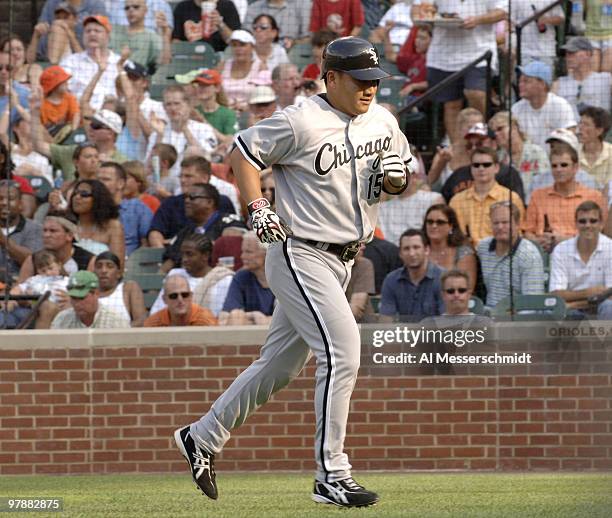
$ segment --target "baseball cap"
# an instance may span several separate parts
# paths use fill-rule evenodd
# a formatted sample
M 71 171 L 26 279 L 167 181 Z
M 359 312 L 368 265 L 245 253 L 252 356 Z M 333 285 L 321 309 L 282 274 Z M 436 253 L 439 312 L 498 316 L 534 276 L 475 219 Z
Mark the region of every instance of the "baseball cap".
M 464 136 L 464 138 L 468 138 L 470 136 L 480 136 L 484 138 L 486 137 L 491 138 L 495 138 L 494 132 L 488 128 L 488 126 L 484 123 L 480 122 L 472 126 Z
M 65 2 L 60 2 L 56 7 L 54 11 L 54 13 L 61 12 L 61 11 L 66 12 L 72 15 L 77 16 L 77 12 L 75 8 L 68 2 L 64 1 Z
M 560 141 L 565 143 L 569 145 L 578 153 L 580 153 L 580 145 L 577 137 L 571 130 L 563 128 L 559 128 L 552 131 L 549 136 L 546 140 L 546 143 L 550 143 L 552 141 Z
M 135 76 L 139 78 L 145 78 L 149 75 L 147 70 L 144 66 L 139 63 L 131 61 L 132 60 L 127 60 L 124 65 L 124 71 L 130 75 Z
M 240 29 L 232 32 L 230 39 L 230 41 L 238 41 L 244 43 L 255 45 L 255 40 L 253 35 L 249 32 L 245 30 Z
M 92 15 L 87 17 L 83 21 L 83 27 L 85 27 L 88 23 L 93 22 L 97 23 L 105 28 L 108 33 L 111 33 L 112 28 L 108 17 L 101 15 Z
M 93 290 L 99 288 L 99 281 L 97 275 L 91 271 L 81 270 L 71 274 L 67 287 L 68 296 L 81 299 L 84 298 Z
M 582 37 L 572 37 L 567 41 L 565 45 L 560 48 L 568 52 L 589 51 L 594 51 L 593 47 L 591 43 L 588 38 Z
M 110 129 L 117 134 L 119 134 L 122 132 L 123 124 L 120 116 L 116 113 L 110 110 L 106 109 L 101 109 L 96 111 L 92 117 L 92 119 L 106 126 Z
M 194 81 L 197 76 L 201 73 L 210 69 L 204 68 L 200 68 L 198 69 L 192 70 L 184 74 L 177 74 L 173 77 L 178 83 L 183 84 L 189 84 Z
M 40 76 L 40 82 L 44 95 L 47 95 L 59 85 L 69 80 L 73 76 L 67 72 L 59 65 L 54 65 L 45 69 Z
M 204 69 L 197 75 L 193 81 L 206 85 L 216 85 L 221 84 L 221 76 L 217 70 L 209 69 Z
M 531 61 L 528 65 L 524 66 L 517 66 L 516 68 L 517 72 L 519 72 L 524 75 L 537 78 L 545 82 L 549 87 L 552 82 L 552 70 L 550 65 L 537 61 Z
M 262 85 L 257 85 L 252 91 L 249 98 L 248 103 L 253 105 L 258 104 L 267 104 L 276 101 L 276 95 L 274 91 L 270 86 Z

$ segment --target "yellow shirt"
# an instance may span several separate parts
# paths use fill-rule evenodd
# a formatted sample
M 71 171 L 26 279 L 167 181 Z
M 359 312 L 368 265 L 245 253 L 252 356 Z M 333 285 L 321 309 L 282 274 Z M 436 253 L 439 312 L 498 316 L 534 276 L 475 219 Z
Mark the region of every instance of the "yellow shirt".
M 603 148 L 601 153 L 594 164 L 589 164 L 582 152 L 580 154 L 580 168 L 589 173 L 598 182 L 601 187 L 606 187 L 612 179 L 612 144 L 603 141 Z
M 456 212 L 461 229 L 467 234 L 467 227 L 469 227 L 469 233 L 473 244 L 477 244 L 481 239 L 492 235 L 492 228 L 489 213 L 490 207 L 496 202 L 509 200 L 509 195 L 511 195 L 511 201 L 518 207 L 521 214 L 521 221 L 523 220 L 525 208 L 520 198 L 516 193 L 495 182 L 490 191 L 482 198 L 476 193 L 474 186 L 456 194 L 451 199 L 449 204 Z

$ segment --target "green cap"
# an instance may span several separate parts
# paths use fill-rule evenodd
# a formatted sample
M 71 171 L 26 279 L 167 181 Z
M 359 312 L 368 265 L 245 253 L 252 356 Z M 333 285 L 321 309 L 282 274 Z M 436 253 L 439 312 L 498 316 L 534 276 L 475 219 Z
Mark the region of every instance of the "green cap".
M 183 84 L 189 84 L 194 81 L 199 74 L 203 71 L 208 70 L 205 68 L 201 68 L 194 70 L 192 70 L 184 74 L 179 74 L 175 75 L 175 79 L 178 83 Z
M 67 287 L 68 293 L 69 296 L 75 298 L 84 298 L 93 290 L 99 288 L 99 283 L 97 275 L 91 271 L 82 270 L 74 273 L 70 276 Z

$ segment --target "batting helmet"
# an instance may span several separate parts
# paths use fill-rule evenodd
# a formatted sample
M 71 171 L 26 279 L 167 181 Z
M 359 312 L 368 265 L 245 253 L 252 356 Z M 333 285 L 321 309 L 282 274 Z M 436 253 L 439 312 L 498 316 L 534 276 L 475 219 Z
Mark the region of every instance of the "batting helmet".
M 377 49 L 370 43 L 363 39 L 355 37 L 341 37 L 329 43 L 323 52 L 322 75 L 324 79 L 329 70 L 339 70 L 347 73 L 357 80 L 377 80 L 391 76 L 379 67 L 379 57 Z

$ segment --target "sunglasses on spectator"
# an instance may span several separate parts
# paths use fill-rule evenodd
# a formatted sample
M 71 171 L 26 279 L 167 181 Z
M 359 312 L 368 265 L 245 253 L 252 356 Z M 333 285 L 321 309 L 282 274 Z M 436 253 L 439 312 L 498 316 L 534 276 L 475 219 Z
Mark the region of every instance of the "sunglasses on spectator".
M 125 11 L 127 11 L 131 9 L 136 10 L 140 10 L 141 6 L 142 5 L 132 4 L 126 5 L 128 4 L 126 4 L 124 8 Z
M 596 224 L 600 222 L 600 220 L 595 218 L 581 218 L 577 220 L 577 221 L 579 224 L 584 225 L 588 223 L 592 224 Z
M 443 290 L 445 291 L 444 292 L 450 295 L 455 294 L 457 291 L 459 294 L 463 294 L 467 292 L 469 290 L 466 288 L 448 288 Z
M 426 224 L 434 226 L 432 225 L 440 226 L 444 225 L 449 224 L 449 221 L 440 219 L 426 219 Z
M 174 292 L 176 293 L 171 293 L 167 295 L 170 300 L 177 300 L 179 296 L 183 299 L 187 299 L 191 297 L 191 292 Z
M 492 166 L 493 164 L 493 162 L 473 162 L 471 165 L 472 167 L 476 169 L 483 168 L 488 168 Z
M 14 68 L 14 66 L 9 64 L 7 65 L 2 65 L 4 64 L 0 65 L 0 70 L 5 70 L 9 72 L 11 72 Z
M 88 198 L 93 197 L 93 193 L 89 191 L 80 190 L 74 192 L 74 196 L 78 196 L 82 198 Z
M 271 28 L 271 26 L 270 25 L 260 24 L 255 24 L 257 25 L 253 25 L 253 30 L 257 31 L 258 30 L 267 30 Z
M 551 166 L 553 168 L 566 168 L 570 166 L 572 164 L 567 162 L 562 162 L 560 163 L 552 163 Z
M 111 129 L 97 121 L 92 121 L 90 124 L 91 129 L 95 130 L 106 129 Z
M 185 197 L 187 199 L 191 200 L 191 201 L 199 199 L 210 199 L 210 197 L 205 195 L 197 194 L 186 194 Z

